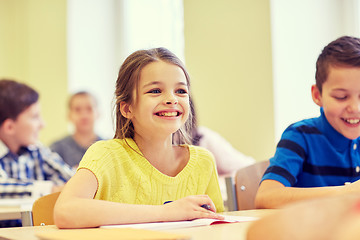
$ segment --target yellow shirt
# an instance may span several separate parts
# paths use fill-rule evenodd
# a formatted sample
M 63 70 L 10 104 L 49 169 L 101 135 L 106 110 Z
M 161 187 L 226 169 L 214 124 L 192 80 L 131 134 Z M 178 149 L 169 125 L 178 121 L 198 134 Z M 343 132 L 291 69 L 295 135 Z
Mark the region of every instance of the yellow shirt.
M 207 194 L 211 198 L 215 205 L 218 213 L 224 211 L 224 207 L 218 182 L 217 172 L 212 154 L 204 148 L 190 145 L 185 145 L 182 147 L 188 147 L 190 155 L 189 161 L 182 171 L 174 177 L 167 176 L 159 171 L 148 162 L 142 155 L 135 142 L 127 137 L 126 142 L 124 139 L 114 139 L 96 142 L 88 149 L 80 163 L 78 169 L 83 168 L 90 170 L 96 176 L 98 183 L 98 189 L 94 198 L 116 202 L 134 204 L 159 205 L 167 201 L 173 201 L 191 195 Z M 131 147 L 127 146 L 127 142 Z

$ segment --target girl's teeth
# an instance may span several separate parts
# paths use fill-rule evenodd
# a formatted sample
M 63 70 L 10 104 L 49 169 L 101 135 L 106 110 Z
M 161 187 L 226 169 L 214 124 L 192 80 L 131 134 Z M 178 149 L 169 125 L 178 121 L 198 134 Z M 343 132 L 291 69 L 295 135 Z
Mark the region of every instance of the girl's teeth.
M 158 114 L 161 116 L 167 116 L 168 117 L 173 116 L 177 116 L 177 112 L 165 112 Z

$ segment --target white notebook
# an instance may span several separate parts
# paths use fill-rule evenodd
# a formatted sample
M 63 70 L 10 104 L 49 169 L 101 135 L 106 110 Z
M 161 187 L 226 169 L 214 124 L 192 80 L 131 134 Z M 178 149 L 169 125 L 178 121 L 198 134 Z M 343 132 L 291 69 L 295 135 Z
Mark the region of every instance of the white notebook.
M 181 228 L 201 226 L 207 226 L 217 224 L 227 223 L 242 222 L 253 221 L 259 219 L 255 217 L 244 216 L 240 216 L 222 215 L 226 218 L 224 220 L 212 219 L 197 219 L 189 221 L 185 221 L 163 222 L 158 222 L 144 223 L 130 224 L 110 225 L 106 225 L 99 227 L 102 228 L 135 228 L 142 229 L 161 230 Z

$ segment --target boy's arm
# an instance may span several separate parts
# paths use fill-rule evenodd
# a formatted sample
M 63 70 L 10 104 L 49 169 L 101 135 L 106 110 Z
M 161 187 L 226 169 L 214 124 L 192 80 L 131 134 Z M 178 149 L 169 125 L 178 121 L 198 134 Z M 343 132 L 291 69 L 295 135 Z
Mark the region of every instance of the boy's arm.
M 37 189 L 44 191 L 47 191 L 41 183 L 33 182 L 35 181 L 31 179 L 23 180 L 16 179 L 14 178 L 0 177 L 0 199 L 5 198 L 18 198 L 29 197 L 33 196 L 34 190 L 36 193 Z M 52 191 L 52 192 L 56 192 L 61 190 L 61 186 L 53 186 Z
M 360 192 L 360 189 L 356 189 L 356 185 L 360 185 L 360 184 L 353 184 L 346 186 L 317 187 L 310 188 L 306 188 L 286 187 L 281 183 L 277 181 L 273 180 L 264 180 L 260 185 L 256 196 L 255 203 L 256 208 L 278 208 L 290 203 L 302 200 L 315 198 L 327 196 L 334 196 L 346 193 L 347 192 L 357 191 Z
M 16 165 L 7 166 L 5 170 L 1 164 L 0 167 L 0 198 L 16 198 L 29 197 L 32 195 L 34 188 L 38 188 L 38 186 L 35 186 L 34 181 L 39 180 L 50 180 L 54 179 L 54 183 L 59 185 L 63 185 L 67 179 L 71 177 L 72 171 L 63 166 L 59 160 L 61 160 L 57 154 L 53 157 L 49 157 L 49 154 L 41 155 L 40 151 L 36 151 L 29 155 L 24 155 L 24 158 L 28 166 L 33 166 L 28 169 L 25 165 Z M 19 171 L 19 176 L 23 176 L 20 179 L 10 177 L 12 171 Z M 27 174 L 31 173 L 33 172 L 35 179 L 32 177 L 26 179 Z M 38 160 L 34 162 L 34 160 L 39 157 L 43 164 L 39 164 Z M 57 187 L 52 190 L 57 191 L 60 189 Z M 33 161 L 33 164 L 28 163 Z
M 292 204 L 285 208 L 263 218 L 251 224 L 248 230 L 247 237 L 248 240 L 261 240 L 265 239 L 270 240 L 292 239 L 321 240 L 333 240 L 358 239 L 360 231 L 359 229 L 360 217 L 360 198 L 358 194 L 345 194 L 339 196 L 314 199 Z
M 12 178 L 8 178 L 4 176 L 4 175 L 0 173 L 0 194 L 0 198 L 15 198 L 30 197 L 32 192 L 33 186 L 33 181 L 31 180 L 27 180 L 25 181 Z M 0 169 L 0 172 L 1 172 L 5 171 L 2 169 Z
M 68 181 L 74 174 L 75 172 L 69 165 L 65 163 L 61 157 L 57 153 L 53 152 L 48 148 L 44 147 L 40 147 L 39 150 L 39 158 L 41 158 L 41 162 L 43 162 L 44 166 L 43 165 L 43 170 L 46 177 L 46 180 L 50 180 L 54 182 L 55 185 L 62 185 Z

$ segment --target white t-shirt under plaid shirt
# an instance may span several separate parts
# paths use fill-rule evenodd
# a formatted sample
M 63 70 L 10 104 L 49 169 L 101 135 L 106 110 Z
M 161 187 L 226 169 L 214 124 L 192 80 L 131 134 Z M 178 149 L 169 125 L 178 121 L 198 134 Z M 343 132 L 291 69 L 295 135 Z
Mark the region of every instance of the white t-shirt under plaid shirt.
M 0 198 L 20 198 L 26 196 L 30 196 L 32 191 L 34 180 L 50 180 L 56 185 L 61 185 L 70 179 L 74 172 L 62 159 L 58 154 L 53 152 L 48 148 L 41 145 L 22 147 L 19 152 L 18 155 L 11 152 L 5 144 L 0 139 Z

